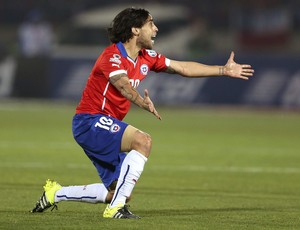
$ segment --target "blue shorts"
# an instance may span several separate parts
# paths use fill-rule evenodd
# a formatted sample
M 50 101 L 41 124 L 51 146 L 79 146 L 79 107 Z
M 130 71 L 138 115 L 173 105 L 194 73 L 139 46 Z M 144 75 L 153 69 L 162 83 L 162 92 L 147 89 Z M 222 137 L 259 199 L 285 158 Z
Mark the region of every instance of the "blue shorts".
M 76 114 L 73 118 L 72 127 L 73 135 L 78 144 L 81 146 L 86 154 L 93 163 L 96 168 L 101 179 L 107 189 L 114 181 L 118 179 L 122 163 L 127 153 L 121 152 L 121 143 L 123 134 L 128 124 L 121 121 L 112 117 L 99 114 L 92 115 L 90 114 Z

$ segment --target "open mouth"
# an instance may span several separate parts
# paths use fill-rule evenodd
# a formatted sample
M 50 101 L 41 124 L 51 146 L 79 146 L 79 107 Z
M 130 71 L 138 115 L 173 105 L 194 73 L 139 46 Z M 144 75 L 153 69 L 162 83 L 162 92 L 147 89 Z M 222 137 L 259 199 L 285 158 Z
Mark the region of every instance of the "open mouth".
M 156 36 L 157 35 L 151 37 L 152 44 L 154 44 Z

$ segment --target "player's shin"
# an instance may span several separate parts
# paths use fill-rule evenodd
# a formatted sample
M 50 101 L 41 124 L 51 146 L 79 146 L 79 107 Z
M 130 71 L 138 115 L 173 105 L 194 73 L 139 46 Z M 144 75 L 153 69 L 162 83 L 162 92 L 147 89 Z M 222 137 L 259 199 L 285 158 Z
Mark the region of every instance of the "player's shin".
M 120 204 L 125 204 L 127 198 L 129 198 L 136 183 L 141 175 L 144 168 L 144 166 L 147 160 L 147 158 L 136 150 L 131 150 L 127 155 L 122 164 L 120 174 L 116 188 L 113 198 L 110 204 L 110 207 L 114 207 Z
M 106 197 L 108 193 L 107 189 L 105 188 L 104 184 L 96 183 L 98 184 L 94 184 L 79 186 L 69 186 L 63 187 L 55 193 L 55 201 L 56 203 L 62 201 L 78 201 L 90 203 L 105 203 Z

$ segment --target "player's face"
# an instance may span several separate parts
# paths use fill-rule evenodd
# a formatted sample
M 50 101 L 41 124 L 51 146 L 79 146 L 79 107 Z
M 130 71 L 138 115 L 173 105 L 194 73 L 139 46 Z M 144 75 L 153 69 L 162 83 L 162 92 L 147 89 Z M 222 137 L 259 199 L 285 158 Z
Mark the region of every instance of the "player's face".
M 137 45 L 141 47 L 139 48 L 151 49 L 153 48 L 154 42 L 154 38 L 156 37 L 158 30 L 158 29 L 154 23 L 151 15 L 150 14 L 146 22 L 140 30 L 140 34 L 137 40 Z

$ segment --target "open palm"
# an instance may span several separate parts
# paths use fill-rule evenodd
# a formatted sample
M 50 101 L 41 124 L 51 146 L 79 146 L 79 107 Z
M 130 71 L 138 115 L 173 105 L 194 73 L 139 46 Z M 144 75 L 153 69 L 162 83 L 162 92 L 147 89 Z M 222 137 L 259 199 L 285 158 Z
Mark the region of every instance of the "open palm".
M 235 78 L 240 78 L 246 80 L 250 79 L 248 78 L 252 76 L 253 76 L 254 71 L 251 66 L 252 65 L 244 64 L 239 64 L 234 61 L 234 52 L 231 52 L 231 54 L 225 66 L 224 71 L 224 75 Z

